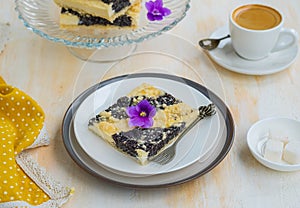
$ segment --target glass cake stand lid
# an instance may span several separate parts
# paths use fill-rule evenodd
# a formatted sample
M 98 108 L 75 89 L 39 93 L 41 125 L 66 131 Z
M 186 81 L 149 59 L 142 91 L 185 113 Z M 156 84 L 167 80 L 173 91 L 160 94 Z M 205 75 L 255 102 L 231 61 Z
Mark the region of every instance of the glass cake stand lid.
M 225 105 L 226 98 L 222 82 L 218 71 L 199 46 L 177 36 L 167 33 L 155 38 L 138 44 L 135 52 L 129 56 L 115 63 L 94 63 L 93 61 L 85 62 L 78 74 L 77 78 L 74 83 L 73 94 L 74 101 L 66 113 L 64 118 L 62 131 L 64 144 L 68 152 L 74 161 L 82 168 L 93 175 L 105 180 L 129 187 L 153 188 L 170 186 L 183 183 L 194 179 L 207 173 L 219 164 L 225 157 L 230 149 L 234 139 L 234 123 L 230 112 Z M 161 174 L 143 175 L 135 175 L 117 171 L 100 165 L 85 152 L 79 144 L 74 131 L 74 120 L 77 112 L 83 101 L 100 86 L 105 83 L 110 83 L 119 79 L 129 80 L 143 73 L 146 73 L 151 82 L 152 78 L 151 73 L 160 73 L 166 80 L 168 76 L 171 79 L 182 77 L 189 79 L 194 83 L 192 88 L 199 89 L 199 93 L 204 95 L 217 105 L 219 112 L 219 131 L 208 131 L 217 134 L 217 136 L 209 134 L 210 138 L 216 138 L 214 141 L 210 140 L 205 144 L 204 151 L 199 155 L 200 159 L 196 161 L 192 157 L 198 152 L 196 148 L 189 151 L 187 156 L 182 159 L 172 170 Z M 90 58 L 94 60 L 100 55 L 97 50 Z M 97 88 L 89 88 L 94 85 Z M 172 88 L 171 92 L 177 91 Z M 109 70 L 98 70 L 104 68 Z M 188 162 L 192 159 L 191 163 Z
M 221 99 L 209 90 L 197 83 L 183 78 L 181 79 L 188 85 L 208 97 L 216 105 L 217 111 L 220 116 L 220 123 L 221 127 L 217 134 L 217 139 L 212 148 L 207 152 L 205 156 L 186 167 L 173 171 L 160 174 L 155 174 L 140 176 L 124 175 L 106 168 L 103 166 L 95 162 L 81 147 L 78 143 L 78 140 L 74 134 L 74 115 L 76 115 L 77 111 L 83 100 L 100 87 L 124 79 L 128 79 L 127 75 L 124 75 L 107 80 L 91 87 L 77 97 L 68 109 L 64 117 L 62 127 L 62 134 L 64 145 L 72 159 L 82 168 L 91 174 L 100 178 L 123 186 L 137 188 L 153 188 L 166 187 L 184 183 L 199 177 L 207 173 L 217 166 L 225 157 L 228 153 L 233 143 L 234 137 L 234 122 L 229 110 Z M 170 75 L 154 74 L 147 73 L 149 74 L 135 74 L 134 76 L 130 75 L 131 78 L 144 76 L 153 77 L 162 76 L 166 79 L 178 81 L 178 77 Z

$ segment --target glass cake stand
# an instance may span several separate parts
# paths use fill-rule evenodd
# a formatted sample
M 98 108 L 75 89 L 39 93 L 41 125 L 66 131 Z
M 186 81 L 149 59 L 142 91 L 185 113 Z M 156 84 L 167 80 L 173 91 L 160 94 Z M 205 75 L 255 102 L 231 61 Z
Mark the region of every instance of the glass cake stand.
M 142 7 L 140 15 L 139 24 L 138 28 L 133 30 L 125 29 L 100 30 L 93 34 L 89 33 L 63 30 L 59 26 L 59 17 L 60 9 L 53 0 L 15 0 L 16 7 L 19 17 L 27 28 L 42 37 L 48 40 L 66 45 L 71 53 L 78 58 L 86 61 L 105 62 L 115 61 L 123 58 L 131 54 L 135 49 L 137 44 L 151 38 L 158 36 L 172 28 L 185 17 L 186 13 L 190 7 L 190 0 L 164 0 L 164 6 L 170 9 L 172 13 L 161 21 L 149 21 L 146 16 L 146 11 L 145 4 L 146 0 L 142 0 Z M 96 50 L 98 55 L 96 59 L 90 59 L 90 57 Z

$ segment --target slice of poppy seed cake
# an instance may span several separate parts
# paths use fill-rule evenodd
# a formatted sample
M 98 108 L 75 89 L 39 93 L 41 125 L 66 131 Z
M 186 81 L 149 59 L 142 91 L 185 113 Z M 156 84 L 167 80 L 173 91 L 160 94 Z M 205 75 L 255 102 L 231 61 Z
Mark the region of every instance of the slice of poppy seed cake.
M 106 141 L 114 148 L 139 162 L 141 165 L 145 165 L 153 158 L 165 149 L 174 143 L 183 130 L 193 122 L 200 114 L 204 117 L 209 116 L 214 114 L 214 110 L 211 105 L 208 113 L 202 111 L 191 107 L 187 104 L 176 98 L 172 95 L 149 84 L 143 84 L 134 89 L 126 96 L 121 97 L 112 105 L 105 110 L 101 112 L 93 118 L 91 118 L 88 125 L 89 129 Z
M 54 0 L 55 3 L 62 8 L 64 8 L 72 10 L 81 13 L 94 16 L 96 17 L 100 17 L 112 22 L 113 21 L 118 17 L 125 14 L 126 11 L 135 3 L 141 0 Z
M 63 29 L 85 32 L 86 33 L 95 33 L 99 29 L 116 29 L 123 28 L 132 29 L 137 28 L 139 20 L 141 5 L 140 0 L 137 0 L 126 12 L 112 20 L 105 19 L 105 18 L 89 14 L 71 9 L 71 8 L 62 7 L 60 15 L 60 27 Z

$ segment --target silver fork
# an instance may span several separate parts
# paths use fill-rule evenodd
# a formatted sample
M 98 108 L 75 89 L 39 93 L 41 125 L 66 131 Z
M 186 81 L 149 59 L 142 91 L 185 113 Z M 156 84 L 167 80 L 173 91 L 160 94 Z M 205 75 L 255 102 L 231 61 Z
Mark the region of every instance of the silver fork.
M 196 125 L 199 121 L 208 116 L 214 115 L 216 113 L 214 104 L 210 104 L 206 106 L 200 106 L 198 110 L 199 110 L 199 114 L 197 118 L 182 132 L 181 133 L 177 139 L 173 144 L 151 160 L 153 162 L 157 163 L 161 165 L 164 165 L 172 161 L 173 160 L 176 153 L 176 147 L 179 141 Z

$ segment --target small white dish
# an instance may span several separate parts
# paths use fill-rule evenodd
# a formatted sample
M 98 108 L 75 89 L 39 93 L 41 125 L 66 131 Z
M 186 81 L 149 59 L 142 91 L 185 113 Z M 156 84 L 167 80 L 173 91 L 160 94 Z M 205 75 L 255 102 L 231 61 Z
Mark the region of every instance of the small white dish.
M 279 51 L 271 54 L 266 58 L 261 60 L 253 61 L 244 59 L 237 55 L 234 50 L 231 44 L 231 39 L 229 38 L 220 42 L 219 46 L 215 49 L 208 52 L 208 53 L 213 60 L 221 66 L 229 70 L 239 73 L 251 75 L 263 75 L 272 74 L 283 70 L 289 67 L 295 60 L 297 56 L 298 52 L 298 45 L 294 45 L 284 50 Z M 218 38 L 226 36 L 229 32 L 228 26 L 223 26 L 215 31 L 211 34 L 210 38 Z
M 261 120 L 253 124 L 248 131 L 247 136 L 247 143 L 250 150 L 252 154 L 259 162 L 265 166 L 274 170 L 281 171 L 295 171 L 300 170 L 300 164 L 291 165 L 286 162 L 282 160 L 281 162 L 273 162 L 268 160 L 263 157 L 263 148 L 266 142 L 266 135 L 269 134 L 278 138 L 282 138 L 287 137 L 289 141 L 296 140 L 300 141 L 300 122 L 296 120 L 288 118 L 280 117 L 273 117 Z

